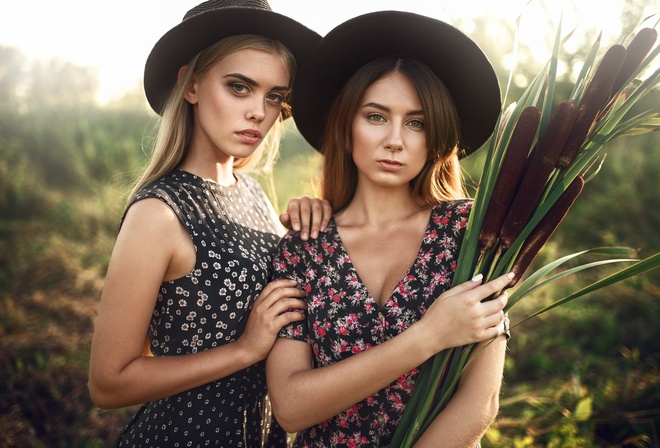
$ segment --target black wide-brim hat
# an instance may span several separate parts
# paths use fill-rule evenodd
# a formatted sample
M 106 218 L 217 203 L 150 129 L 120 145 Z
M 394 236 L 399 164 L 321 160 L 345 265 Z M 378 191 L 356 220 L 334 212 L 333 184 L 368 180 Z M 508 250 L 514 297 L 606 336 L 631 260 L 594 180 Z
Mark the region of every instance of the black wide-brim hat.
M 455 27 L 441 21 L 418 14 L 398 11 L 381 11 L 361 15 L 340 24 L 323 37 L 299 71 L 293 89 L 292 110 L 295 122 L 300 132 L 310 145 L 319 150 L 327 116 L 335 98 L 348 80 L 360 67 L 373 60 L 386 56 L 410 57 L 425 63 L 445 84 L 455 104 L 460 118 L 462 139 L 459 143 L 462 156 L 469 154 L 483 145 L 492 134 L 501 109 L 501 99 L 499 83 L 493 67 L 484 53 L 475 42 Z
M 153 48 L 146 61 L 144 75 L 144 88 L 149 104 L 155 112 L 161 113 L 168 95 L 176 83 L 179 69 L 186 64 L 198 53 L 223 38 L 241 34 L 255 34 L 265 36 L 279 41 L 286 46 L 296 59 L 297 64 L 301 65 L 305 58 L 320 39 L 320 35 L 302 24 L 286 16 L 273 12 L 266 0 L 211 0 L 200 4 L 187 12 L 183 18 L 182 22 L 171 29 L 160 38 Z

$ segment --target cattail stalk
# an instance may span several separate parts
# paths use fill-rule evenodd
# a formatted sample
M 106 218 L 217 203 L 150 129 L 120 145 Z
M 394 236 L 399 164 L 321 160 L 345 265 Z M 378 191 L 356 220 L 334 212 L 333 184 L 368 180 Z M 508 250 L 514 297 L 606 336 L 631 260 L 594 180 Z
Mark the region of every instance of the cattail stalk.
M 494 247 L 507 211 L 510 207 L 523 175 L 528 156 L 536 135 L 541 115 L 540 109 L 534 106 L 528 106 L 522 110 L 514 128 L 495 183 L 492 192 L 484 218 L 479 238 L 479 242 L 482 252 Z
M 628 46 L 626 57 L 615 81 L 612 88 L 612 93 L 618 92 L 638 68 L 644 59 L 649 53 L 656 41 L 658 33 L 654 28 L 642 28 L 635 36 Z
M 545 215 L 534 228 L 523 244 L 516 258 L 511 270 L 515 274 L 508 287 L 514 287 L 535 259 L 541 249 L 552 235 L 566 215 L 583 189 L 584 185 L 584 180 L 581 176 L 577 176 L 569 185 Z
M 563 112 L 553 114 L 549 124 L 536 138 L 536 147 L 527 158 L 527 164 L 511 208 L 527 205 L 531 211 L 531 216 L 518 217 L 513 215 L 523 227 L 508 240 L 502 237 L 505 227 L 511 223 L 507 212 L 500 234 L 500 240 L 493 249 L 484 251 L 479 245 L 489 239 L 481 235 L 480 228 L 491 224 L 485 219 L 497 179 L 496 174 L 507 169 L 506 151 L 514 138 L 500 138 L 504 128 L 499 129 L 491 143 L 482 178 L 485 182 L 479 186 L 457 262 L 458 269 L 451 284 L 457 284 L 477 273 L 483 273 L 486 281 L 511 270 L 515 272 L 509 288 L 517 284 L 565 216 L 582 190 L 585 180 L 578 175 L 596 160 L 597 153 L 610 137 L 614 138 L 625 129 L 631 129 L 633 119 L 621 123 L 626 112 L 642 99 L 649 98 L 660 79 L 656 72 L 629 95 L 622 95 L 620 91 L 615 91 L 616 100 L 610 99 L 612 88 L 626 58 L 627 50 L 620 45 L 606 53 L 597 70 L 595 62 L 599 45 L 593 45 L 579 78 L 583 97 L 578 106 L 582 107 L 580 133 L 576 138 L 578 151 L 583 145 L 587 150 L 574 162 L 575 153 L 567 160 L 568 170 L 561 170 L 555 161 L 547 178 L 540 177 L 541 192 L 532 192 L 523 185 L 528 174 L 537 169 L 541 146 L 550 146 L 549 139 L 567 142 L 569 135 L 577 128 L 578 108 L 575 104 L 560 106 L 574 110 L 567 115 L 573 115 L 572 122 L 559 119 Z M 450 349 L 437 354 L 422 367 L 415 389 L 393 438 L 392 446 L 411 448 L 449 401 L 454 393 L 462 373 L 470 362 L 475 344 Z M 544 104 L 547 109 L 555 103 L 555 89 L 556 73 L 554 69 L 559 54 L 561 35 L 559 28 L 549 72 L 546 65 L 523 94 L 524 104 Z M 645 260 L 567 296 L 531 315 L 533 317 L 563 303 L 627 278 L 660 266 L 660 254 Z M 507 308 L 540 287 L 581 269 L 573 268 L 560 275 L 543 280 L 554 268 L 584 251 L 546 265 L 517 287 Z M 660 49 L 653 49 L 627 79 L 631 77 L 660 53 Z M 499 123 L 505 123 L 508 111 L 502 111 Z M 596 132 L 589 133 L 595 121 L 601 121 Z M 651 116 L 655 110 L 652 106 L 644 114 Z M 648 129 L 656 129 L 658 124 L 649 122 Z M 601 91 L 605 92 L 603 101 L 597 101 Z
M 571 164 L 584 141 L 594 121 L 610 96 L 615 81 L 626 58 L 627 52 L 624 46 L 618 44 L 610 47 L 603 57 L 580 102 L 574 126 L 557 161 L 557 167 L 564 168 Z
M 505 249 L 509 248 L 513 243 L 527 223 L 543 192 L 547 181 L 570 133 L 577 116 L 577 108 L 574 102 L 570 100 L 564 100 L 552 115 L 542 139 L 532 152 L 523 178 L 517 190 L 516 194 L 506 215 L 499 235 L 501 247 Z

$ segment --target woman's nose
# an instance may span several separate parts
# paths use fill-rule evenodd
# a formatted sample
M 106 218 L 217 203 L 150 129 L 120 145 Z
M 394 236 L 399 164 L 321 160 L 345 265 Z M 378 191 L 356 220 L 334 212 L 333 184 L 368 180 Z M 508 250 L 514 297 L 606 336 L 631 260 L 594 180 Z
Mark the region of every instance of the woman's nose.
M 255 101 L 251 107 L 248 111 L 246 115 L 247 119 L 253 121 L 261 121 L 264 119 L 266 114 L 265 109 L 265 105 L 263 101 Z
M 390 151 L 395 152 L 399 151 L 403 149 L 403 141 L 399 130 L 393 128 L 387 137 L 384 145 L 386 149 Z

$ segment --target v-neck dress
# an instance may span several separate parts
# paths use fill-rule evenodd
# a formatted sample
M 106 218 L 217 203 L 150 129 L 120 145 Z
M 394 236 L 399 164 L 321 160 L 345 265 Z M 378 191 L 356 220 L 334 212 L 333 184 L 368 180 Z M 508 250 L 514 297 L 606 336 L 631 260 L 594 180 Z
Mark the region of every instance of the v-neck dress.
M 175 170 L 137 193 L 130 204 L 148 198 L 156 198 L 170 207 L 188 232 L 196 253 L 196 262 L 192 271 L 183 277 L 161 284 L 149 326 L 150 349 L 155 356 L 178 356 L 200 352 L 236 341 L 243 332 L 254 301 L 268 282 L 272 258 L 279 240 L 279 229 L 266 196 L 256 180 L 246 175 L 236 174 L 237 184 L 226 187 L 181 170 Z M 204 447 L 281 448 L 287 445 L 286 435 L 275 422 L 271 423 L 266 395 L 265 362 L 261 362 L 204 385 L 143 404 L 122 432 L 116 447 Z
M 273 274 L 276 279 L 287 278 L 296 279 L 306 292 L 307 309 L 306 320 L 290 324 L 282 329 L 278 336 L 306 342 L 312 347 L 315 367 L 328 366 L 380 344 L 399 334 L 421 318 L 436 298 L 450 287 L 455 269 L 461 241 L 465 231 L 472 203 L 468 199 L 441 203 L 433 207 L 416 259 L 381 308 L 365 287 L 342 242 L 333 217 L 324 232 L 315 240 L 302 241 L 296 233 L 289 232 L 281 241 L 273 261 Z M 403 375 L 388 386 L 330 419 L 298 433 L 295 440 L 295 447 L 384 447 L 388 446 L 411 394 L 419 371 L 419 367 Z

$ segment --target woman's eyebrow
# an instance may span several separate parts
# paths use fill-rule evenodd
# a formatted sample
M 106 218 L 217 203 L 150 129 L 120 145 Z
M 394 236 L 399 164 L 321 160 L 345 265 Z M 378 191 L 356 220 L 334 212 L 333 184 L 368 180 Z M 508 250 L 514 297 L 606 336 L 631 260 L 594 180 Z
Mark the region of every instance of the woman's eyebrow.
M 229 73 L 225 75 L 224 74 L 223 78 L 237 78 L 249 85 L 256 87 L 258 87 L 261 85 L 257 81 L 251 78 L 240 73 Z M 283 91 L 285 92 L 289 90 L 289 86 L 274 86 L 271 90 L 279 91 Z
M 372 107 L 373 108 L 388 112 L 391 110 L 390 108 L 381 104 L 373 102 L 370 102 L 363 105 L 362 108 Z M 424 115 L 424 114 L 423 110 L 419 109 L 420 110 L 411 110 L 407 112 L 406 111 L 406 115 Z

